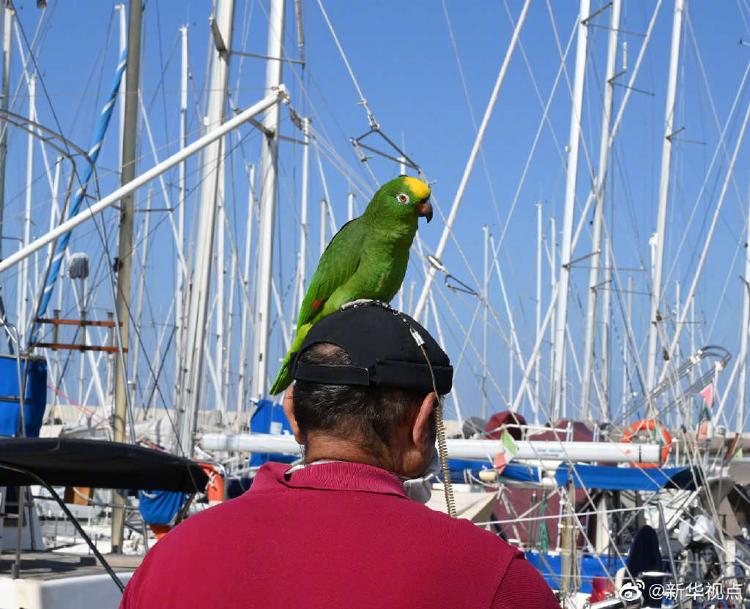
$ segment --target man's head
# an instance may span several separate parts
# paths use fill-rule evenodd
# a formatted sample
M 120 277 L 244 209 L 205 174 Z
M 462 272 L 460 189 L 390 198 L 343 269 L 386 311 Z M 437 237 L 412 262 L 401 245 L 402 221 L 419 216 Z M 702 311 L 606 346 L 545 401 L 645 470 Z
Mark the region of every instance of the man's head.
M 372 302 L 348 307 L 320 321 L 313 328 L 293 360 L 293 374 L 296 382 L 285 398 L 284 406 L 298 441 L 306 445 L 307 459 L 347 459 L 375 464 L 408 477 L 420 476 L 434 456 L 437 394 L 447 394 L 452 384 L 452 370 L 447 356 L 428 333 L 413 319 L 377 303 Z

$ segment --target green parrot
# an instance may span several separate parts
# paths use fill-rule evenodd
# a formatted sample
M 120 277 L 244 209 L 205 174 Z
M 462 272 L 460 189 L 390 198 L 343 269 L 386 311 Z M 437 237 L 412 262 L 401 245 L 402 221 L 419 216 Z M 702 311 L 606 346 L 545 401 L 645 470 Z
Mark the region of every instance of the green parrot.
M 428 223 L 432 218 L 432 206 L 428 200 L 432 192 L 427 184 L 413 177 L 403 176 L 385 183 L 376 193 L 361 216 L 346 223 L 334 236 L 323 253 L 307 290 L 298 315 L 296 335 L 270 391 L 273 396 L 285 390 L 293 382 L 289 369 L 291 355 L 299 349 L 311 327 L 320 319 L 336 311 L 344 304 L 359 299 L 371 299 L 389 302 L 399 290 L 407 269 L 410 248 L 416 232 L 419 217 L 425 217 Z

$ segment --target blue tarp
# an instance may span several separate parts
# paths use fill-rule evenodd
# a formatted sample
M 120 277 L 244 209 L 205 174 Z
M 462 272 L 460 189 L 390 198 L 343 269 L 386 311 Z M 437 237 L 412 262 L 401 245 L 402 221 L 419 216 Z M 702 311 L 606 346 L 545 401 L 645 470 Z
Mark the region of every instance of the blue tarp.
M 146 524 L 163 525 L 167 525 L 171 524 L 185 501 L 186 494 L 181 492 L 167 491 L 139 491 L 139 510 Z
M 25 376 L 26 389 L 24 400 L 24 410 L 25 432 L 26 437 L 38 437 L 46 408 L 47 386 L 47 368 L 46 361 L 40 357 L 30 359 L 21 359 L 21 377 Z M 19 405 L 20 398 L 18 361 L 15 356 L 1 355 L 0 360 L 0 436 L 8 436 L 15 437 L 18 431 L 20 410 Z
M 604 466 L 578 464 L 574 465 L 561 464 L 554 475 L 558 486 L 565 486 L 572 477 L 575 487 L 582 488 L 612 490 L 656 491 L 666 487 L 671 488 L 690 489 L 694 487 L 694 473 L 690 467 L 650 468 Z M 511 481 L 534 484 L 541 484 L 541 472 L 536 466 L 512 462 L 506 466 L 500 477 Z M 482 469 L 491 469 L 491 465 L 486 461 L 458 460 L 451 459 L 450 464 L 453 475 L 460 479 L 463 471 L 470 471 L 476 477 Z
M 261 400 L 257 403 L 257 407 L 252 417 L 250 425 L 252 432 L 257 433 L 268 433 L 276 435 L 287 433 L 291 433 L 291 428 L 284 412 L 281 404 L 277 404 L 270 400 Z M 259 467 L 270 460 L 287 463 L 291 462 L 299 458 L 298 455 L 287 455 L 267 453 L 253 453 L 250 458 L 249 465 L 252 467 Z
M 569 483 L 571 476 L 575 487 L 607 490 L 657 491 L 665 488 L 694 489 L 694 474 L 691 467 L 649 468 L 601 466 L 579 464 L 574 466 L 562 465 L 557 469 L 556 478 L 558 485 L 563 486 Z
M 595 556 L 583 554 L 580 559 L 579 570 L 581 581 L 580 592 L 590 594 L 592 590 L 592 579 L 597 576 L 614 577 L 619 569 L 624 566 L 624 562 L 616 556 L 608 555 Z M 560 555 L 552 555 L 545 553 L 527 552 L 526 557 L 542 574 L 550 587 L 556 590 L 560 588 L 561 579 L 560 577 L 562 560 Z

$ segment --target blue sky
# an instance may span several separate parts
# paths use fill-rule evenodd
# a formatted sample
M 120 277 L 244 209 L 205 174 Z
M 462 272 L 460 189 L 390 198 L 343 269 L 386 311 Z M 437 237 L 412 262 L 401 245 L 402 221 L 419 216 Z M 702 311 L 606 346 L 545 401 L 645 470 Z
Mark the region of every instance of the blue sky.
M 504 2 L 424 2 L 324 2 L 331 20 L 369 104 L 385 132 L 405 148 L 431 178 L 437 204 L 447 214 L 472 144 L 474 132 L 469 106 L 479 122 L 513 30 Z M 665 300 L 673 304 L 677 279 L 686 293 L 729 162 L 724 151 L 708 173 L 720 130 L 727 118 L 750 57 L 750 49 L 737 41 L 749 37 L 745 4 L 688 2 L 675 124 L 684 129 L 675 140 L 665 270 L 674 269 L 665 288 Z M 486 136 L 483 152 L 470 181 L 454 231 L 470 267 L 452 243 L 443 259 L 452 274 L 475 289 L 482 272 L 483 224 L 499 239 L 561 61 L 555 37 L 565 49 L 576 21 L 577 2 L 533 2 Z M 607 192 L 607 221 L 622 282 L 631 274 L 634 284 L 632 324 L 643 358 L 648 324 L 649 240 L 655 224 L 673 3 L 664 1 L 614 149 Z M 75 143 L 87 148 L 114 70 L 117 54 L 117 21 L 112 2 L 50 2 L 36 55 L 44 87 L 37 91 L 40 122 L 58 128 Z M 346 195 L 352 184 L 369 195 L 375 184 L 347 140 L 368 130 L 365 113 L 315 1 L 303 2 L 306 69 L 287 65 L 285 75 L 295 111 L 312 116 L 315 127 L 347 164 L 342 171 L 324 155 L 322 161 L 338 226 L 346 219 Z M 524 361 L 534 342 L 536 202 L 542 202 L 547 248 L 551 216 L 561 223 L 570 107 L 569 81 L 562 76 L 499 255 Z M 179 68 L 178 27 L 190 26 L 191 84 L 189 138 L 197 137 L 204 104 L 210 2 L 151 1 L 144 12 L 143 93 L 160 158 L 177 150 Z M 696 343 L 724 345 L 736 356 L 739 341 L 748 177 L 748 148 L 743 145 L 696 297 Z M 480 357 L 463 341 L 478 302 L 477 297 L 439 288 L 436 299 L 450 356 L 460 364 L 456 384 L 464 414 L 478 414 L 482 409 Z M 164 321 L 169 319 L 174 280 L 174 247 L 165 214 L 153 214 L 143 335 L 145 350 L 153 357 Z M 288 315 L 290 286 L 298 244 L 301 147 L 285 143 L 281 155 L 276 277 Z M 596 166 L 607 30 L 591 26 L 576 221 L 591 184 L 584 149 Z M 488 410 L 502 410 L 509 400 L 508 323 L 496 276 L 488 288 L 492 309 L 488 349 L 493 383 L 488 383 Z M 228 235 L 243 248 L 246 212 L 245 164 L 257 161 L 258 136 L 243 128 L 244 144 L 232 155 L 227 172 Z M 624 2 L 617 65 L 632 71 L 655 2 L 636 0 Z M 6 233 L 19 234 L 24 199 L 25 135 L 16 130 L 10 134 L 9 186 L 6 195 Z M 583 267 L 573 272 L 569 312 L 575 358 L 568 357 L 570 410 L 576 410 L 580 391 L 574 368 L 582 363 L 583 311 L 588 271 Z M 237 2 L 233 48 L 265 54 L 267 2 Z M 243 108 L 262 96 L 264 63 L 257 59 L 234 57 L 231 68 L 232 102 Z M 623 330 L 620 306 L 627 297 L 613 292 L 611 362 L 613 411 L 620 408 Z M 104 195 L 117 185 L 117 124 L 113 120 L 99 164 L 100 189 Z M 33 227 L 36 236 L 48 226 L 48 195 L 39 148 L 35 153 L 34 210 L 44 219 Z M 323 190 L 313 156 L 309 267 L 315 264 L 318 248 L 318 206 Z M 105 260 L 93 225 L 75 235 L 72 248 L 87 251 L 98 262 Z M 736 115 L 729 121 L 725 146 L 731 154 L 749 97 L 744 87 Z M 22 28 L 30 39 L 40 15 L 34 2 L 17 2 Z M 443 225 L 438 213 L 434 222 L 419 229 L 428 252 L 436 246 Z M 285 41 L 288 56 L 298 57 L 292 3 L 287 10 Z M 398 174 L 396 165 L 375 158 L 369 163 L 379 183 Z M 423 275 L 416 255 L 406 281 L 406 303 L 412 282 L 418 294 Z M 548 347 L 544 346 L 541 400 L 547 401 Z M 142 136 L 139 171 L 155 162 Z M 470 334 L 476 349 L 482 351 L 481 313 Z M 112 299 L 103 288 L 94 302 L 102 316 Z M 15 304 L 15 273 L 4 278 L 8 300 Z M 26 113 L 26 89 L 21 87 L 13 108 Z M 549 301 L 550 272 L 545 259 L 543 305 Z M 233 383 L 239 342 L 236 337 L 230 348 Z M 283 134 L 299 137 L 284 110 Z M 523 2 L 508 0 L 507 8 L 515 21 Z M 689 229 L 688 221 L 706 176 L 704 193 Z M 271 340 L 277 358 L 284 350 L 279 331 Z M 189 163 L 189 188 L 195 189 L 197 164 Z M 169 404 L 171 388 L 165 376 L 160 399 Z M 575 256 L 590 252 L 586 230 Z M 187 218 L 192 219 L 197 197 L 188 197 Z M 176 171 L 168 176 L 169 192 L 175 197 Z M 20 59 L 15 54 L 13 83 L 20 78 Z M 116 213 L 105 214 L 108 230 L 114 230 Z M 155 184 L 154 207 L 166 207 Z M 593 23 L 606 26 L 610 11 L 603 12 Z M 616 113 L 626 89 L 618 86 L 615 101 Z M 520 371 L 514 366 L 513 392 L 518 390 Z M 469 102 L 465 96 L 457 60 L 462 65 Z M 571 82 L 574 51 L 565 64 Z M 141 357 L 139 379 L 150 374 Z M 146 191 L 140 192 L 139 207 L 145 204 Z M 164 366 L 171 379 L 172 358 Z M 102 262 L 97 277 L 106 278 Z M 455 53 L 448 26 L 455 36 Z

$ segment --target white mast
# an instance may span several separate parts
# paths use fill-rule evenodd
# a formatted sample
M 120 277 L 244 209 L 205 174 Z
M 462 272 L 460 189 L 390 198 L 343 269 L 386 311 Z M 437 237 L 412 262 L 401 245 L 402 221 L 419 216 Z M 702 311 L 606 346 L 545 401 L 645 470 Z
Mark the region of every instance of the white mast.
M 550 244 L 549 248 L 550 286 L 550 294 L 557 294 L 557 234 L 556 221 L 554 216 L 550 216 Z M 553 379 L 554 361 L 554 322 L 549 324 L 549 378 Z M 550 303 L 550 308 L 554 310 L 551 314 L 553 319 L 556 308 L 557 300 Z
M 320 256 L 322 256 L 326 247 L 327 239 L 327 224 L 328 220 L 327 213 L 327 202 L 325 198 L 322 198 L 320 204 L 320 214 L 319 237 L 319 242 Z
M 347 196 L 347 221 L 351 221 L 354 217 L 355 209 L 355 196 L 354 192 L 350 191 Z
M 581 130 L 581 111 L 583 98 L 588 36 L 588 27 L 585 21 L 590 9 L 590 0 L 581 0 L 580 5 L 577 38 L 575 70 L 568 147 L 565 201 L 560 259 L 560 272 L 554 331 L 555 339 L 553 344 L 554 356 L 551 403 L 551 414 L 553 419 L 565 413 L 565 405 L 561 399 L 563 391 L 568 295 L 570 274 L 571 246 L 577 178 L 578 158 Z
M 243 411 L 245 403 L 247 384 L 247 350 L 248 324 L 250 312 L 250 280 L 253 227 L 256 214 L 255 183 L 255 165 L 250 165 L 248 169 L 248 206 L 245 236 L 245 246 L 243 266 L 242 293 L 242 306 L 241 321 L 240 354 L 237 411 Z
M 740 433 L 743 432 L 744 415 L 744 404 L 746 392 L 747 361 L 748 349 L 748 336 L 750 321 L 750 282 L 750 251 L 745 247 L 745 263 L 743 284 L 742 288 L 743 294 L 743 303 L 741 333 L 741 345 L 739 357 L 740 372 L 738 389 L 738 401 L 736 411 L 736 431 Z M 747 235 L 746 239 L 750 244 L 750 211 L 748 212 L 746 231 Z M 750 194 L 748 196 L 748 210 L 750 210 Z
M 659 308 L 661 293 L 664 243 L 669 186 L 674 115 L 676 98 L 676 89 L 678 73 L 684 4 L 684 0 L 675 0 L 670 58 L 665 115 L 665 125 L 662 151 L 657 220 L 657 231 L 654 237 L 655 245 L 650 308 L 646 388 L 647 394 L 654 386 L 655 382 L 658 341 L 659 321 L 660 317 Z M 649 408 L 654 408 L 650 403 Z
M 298 272 L 298 284 L 297 288 L 298 302 L 294 302 L 294 314 L 300 309 L 305 294 L 306 272 L 307 253 L 308 245 L 308 206 L 309 184 L 309 165 L 310 141 L 310 118 L 304 118 L 302 123 L 303 127 L 303 139 L 304 143 L 302 163 L 302 185 L 300 219 L 300 246 Z
M 258 275 L 256 279 L 256 300 L 254 326 L 253 370 L 251 398 L 258 400 L 265 395 L 267 387 L 268 350 L 271 310 L 274 228 L 277 187 L 277 169 L 279 132 L 279 107 L 275 105 L 266 110 L 262 124 L 268 132 L 262 139 L 262 154 L 260 172 L 261 188 L 259 232 L 259 256 Z M 281 84 L 282 68 L 282 47 L 284 23 L 285 0 L 271 0 L 268 35 L 265 91 L 268 95 Z
M 125 122 L 125 105 L 127 77 L 127 67 L 120 80 L 119 93 L 119 109 L 118 113 L 119 117 L 119 140 L 120 144 L 118 151 L 119 156 L 118 161 L 120 168 L 122 165 L 122 143 L 124 138 Z M 125 3 L 120 3 L 114 7 L 119 13 L 119 57 L 122 57 L 123 53 L 127 47 L 127 13 Z
M 184 317 L 185 289 L 185 268 L 180 264 L 180 268 L 177 277 L 175 296 L 175 323 L 176 327 L 175 344 L 175 389 L 174 394 L 176 403 L 180 396 L 182 384 L 181 358 L 183 357 L 183 348 L 185 321 Z M 181 40 L 181 66 L 179 116 L 179 144 L 181 151 L 187 144 L 187 115 L 188 93 L 188 27 L 182 25 L 179 29 Z M 183 160 L 178 166 L 178 224 L 177 228 L 178 248 L 184 248 L 184 223 L 186 200 L 186 164 Z
M 537 210 L 537 244 L 536 277 L 535 312 L 535 337 L 538 341 L 541 327 L 542 274 L 542 249 L 543 227 L 543 216 L 541 201 L 536 204 Z M 540 399 L 540 358 L 538 355 L 535 362 L 534 375 L 534 399 L 538 405 Z M 539 408 L 534 408 L 534 424 L 539 425 Z
M 604 279 L 600 287 L 603 291 L 602 300 L 602 324 L 601 345 L 602 363 L 600 381 L 601 392 L 600 413 L 603 421 L 609 421 L 611 412 L 609 384 L 610 386 L 610 365 L 609 361 L 610 347 L 610 308 L 612 265 L 612 255 L 610 238 L 605 238 L 604 253 Z
M 12 39 L 12 27 L 14 12 L 10 5 L 6 3 L 3 10 L 2 70 L 0 84 L 0 110 L 8 111 L 9 103 L 10 74 Z M 2 259 L 2 252 L 4 216 L 5 185 L 7 150 L 7 143 L 8 123 L 4 122 L 0 127 L 0 259 Z
M 223 137 L 206 146 L 203 154 L 200 200 L 201 206 L 198 221 L 198 240 L 196 246 L 188 312 L 187 337 L 184 350 L 185 372 L 183 383 L 184 391 L 180 402 L 179 443 L 184 456 L 192 456 L 194 441 L 193 433 L 198 411 L 209 301 L 213 244 L 219 189 L 219 167 L 223 153 Z M 216 39 L 217 47 L 214 51 L 210 81 L 207 123 L 207 130 L 213 129 L 223 121 L 226 100 L 229 65 L 234 7 L 234 0 L 217 0 L 215 7 L 215 31 L 222 40 Z
M 135 310 L 136 318 L 136 327 L 140 329 L 142 326 L 143 302 L 148 255 L 150 222 L 152 203 L 153 188 L 149 188 L 147 192 L 146 203 L 146 210 L 145 210 L 141 236 L 142 240 L 141 258 L 140 265 L 137 298 Z M 137 403 L 137 386 L 140 354 L 141 348 L 141 341 L 137 340 L 133 348 L 133 358 L 131 371 L 130 390 L 130 401 L 134 408 Z M 147 405 L 141 403 L 142 408 Z M 154 361 L 159 361 L 158 358 Z
M 622 381 L 622 402 L 623 406 L 628 402 L 631 396 L 631 392 L 629 386 L 630 348 L 630 341 L 626 335 L 623 340 L 623 358 Z M 626 311 L 625 312 L 626 319 L 632 319 L 632 302 L 633 280 L 632 276 L 628 274 L 627 279 Z
M 34 130 L 30 128 L 27 138 L 26 175 L 24 225 L 24 246 L 29 245 L 31 238 L 31 217 L 33 177 L 33 168 Z M 19 301 L 18 318 L 17 323 L 20 336 L 26 335 L 29 297 L 28 273 L 30 259 L 23 259 L 19 281 L 19 291 L 18 295 Z M 35 102 L 36 76 L 33 72 L 28 81 L 28 111 L 29 121 L 35 121 Z
M 234 301 L 235 299 L 235 280 L 238 274 L 237 269 L 238 265 L 237 250 L 233 247 L 231 252 L 230 261 L 230 268 L 228 276 L 229 282 L 229 300 L 226 313 L 226 323 L 225 321 L 226 333 L 225 354 L 220 363 L 223 367 L 223 377 L 221 381 L 221 389 L 222 393 L 221 402 L 225 412 L 229 410 L 228 406 L 230 397 L 230 360 L 232 352 L 233 340 Z
M 488 360 L 488 306 L 489 268 L 489 227 L 485 224 L 482 228 L 484 240 L 483 261 L 483 287 L 482 291 L 483 303 L 483 340 L 482 345 L 483 371 L 481 384 L 482 404 L 482 418 L 486 420 L 487 414 L 488 399 L 487 392 Z M 512 354 L 510 353 L 511 345 L 509 345 L 509 355 L 512 362 Z
M 610 146 L 610 129 L 613 106 L 618 33 L 621 10 L 621 0 L 613 0 L 608 41 L 608 48 L 602 116 L 598 168 L 594 186 L 595 205 L 591 252 L 587 299 L 587 314 L 584 347 L 584 363 L 581 406 L 581 418 L 586 421 L 590 415 L 589 405 L 594 355 L 594 337 L 596 325 L 597 304 L 602 227 L 604 216 L 604 205 Z

